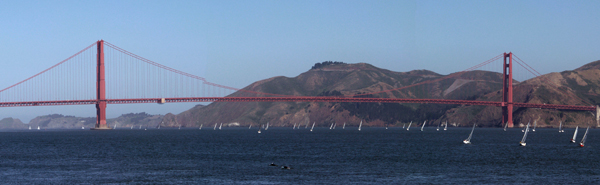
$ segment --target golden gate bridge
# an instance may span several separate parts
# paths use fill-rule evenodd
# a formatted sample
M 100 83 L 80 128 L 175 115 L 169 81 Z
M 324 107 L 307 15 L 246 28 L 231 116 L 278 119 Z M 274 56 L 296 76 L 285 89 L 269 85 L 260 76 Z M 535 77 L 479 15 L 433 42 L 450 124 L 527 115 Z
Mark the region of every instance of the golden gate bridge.
M 477 105 L 502 107 L 502 123 L 513 127 L 512 115 L 514 107 L 585 111 L 594 111 L 598 122 L 599 108 L 569 91 L 562 91 L 567 95 L 581 101 L 583 105 L 569 105 L 513 102 L 513 62 L 515 62 L 532 74 L 545 80 L 549 80 L 512 53 L 504 53 L 477 65 L 460 72 L 438 78 L 396 88 L 362 94 L 360 95 L 373 95 L 403 90 L 437 82 L 447 79 L 455 78 L 462 73 L 475 70 L 496 61 L 502 61 L 502 99 L 498 101 L 437 99 L 409 98 L 389 98 L 330 96 L 299 96 L 252 91 L 247 89 L 240 89 L 209 82 L 204 78 L 165 66 L 134 54 L 105 41 L 101 40 L 92 44 L 68 58 L 39 73 L 6 88 L 0 90 L 0 107 L 37 106 L 76 105 L 88 105 L 95 104 L 97 119 L 94 129 L 110 129 L 106 123 L 106 109 L 108 104 L 161 103 L 195 102 L 344 102 L 391 103 L 421 103 L 444 104 Z M 246 96 L 231 96 L 231 92 L 243 92 Z

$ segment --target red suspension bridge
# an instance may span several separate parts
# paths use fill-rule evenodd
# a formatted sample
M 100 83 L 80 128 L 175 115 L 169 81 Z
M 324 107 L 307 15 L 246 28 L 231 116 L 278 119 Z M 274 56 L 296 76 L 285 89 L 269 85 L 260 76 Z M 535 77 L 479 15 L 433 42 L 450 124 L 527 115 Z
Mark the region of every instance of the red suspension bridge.
M 157 103 L 192 102 L 217 102 L 221 101 L 242 102 L 272 101 L 277 102 L 354 102 L 389 103 L 423 103 L 477 105 L 502 107 L 503 123 L 513 127 L 512 116 L 514 107 L 589 111 L 594 111 L 598 116 L 598 107 L 593 105 L 570 92 L 563 92 L 571 97 L 579 99 L 588 105 L 566 105 L 525 103 L 513 102 L 513 61 L 535 76 L 543 76 L 517 57 L 510 53 L 505 53 L 463 71 L 439 78 L 401 87 L 360 95 L 387 93 L 404 90 L 456 77 L 465 72 L 479 69 L 495 61 L 502 61 L 503 85 L 502 90 L 502 99 L 498 101 L 461 100 L 441 99 L 403 98 L 371 98 L 349 97 L 315 96 L 296 96 L 258 92 L 230 87 L 209 82 L 204 78 L 171 68 L 141 57 L 100 39 L 74 55 L 43 71 L 4 89 L 0 90 L 0 107 L 35 106 L 68 105 L 76 105 L 95 104 L 97 111 L 97 121 L 94 129 L 109 129 L 106 124 L 106 109 L 108 104 Z M 243 97 L 226 96 L 234 92 L 241 92 L 251 96 Z

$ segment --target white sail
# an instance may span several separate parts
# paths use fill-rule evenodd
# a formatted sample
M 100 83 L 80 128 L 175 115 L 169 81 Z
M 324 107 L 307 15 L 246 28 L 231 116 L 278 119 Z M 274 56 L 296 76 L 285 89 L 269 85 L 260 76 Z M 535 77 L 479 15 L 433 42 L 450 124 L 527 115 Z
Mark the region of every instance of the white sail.
M 82 127 L 82 130 L 85 129 L 83 125 Z
M 199 128 L 199 130 L 201 130 L 203 126 L 203 124 L 201 124 Z
M 447 130 L 447 126 L 448 124 L 446 120 L 444 130 L 445 131 Z
M 571 140 L 572 143 L 575 143 L 576 141 L 575 142 L 578 130 L 578 126 L 577 126 L 574 133 L 573 138 Z
M 345 125 L 346 123 L 344 121 L 343 128 L 344 129 L 345 129 Z
M 468 138 L 463 141 L 464 144 L 471 144 L 470 140 L 471 140 L 474 129 L 476 125 L 477 124 L 474 124 L 471 132 Z
M 421 131 L 423 131 L 424 126 L 425 126 L 427 121 L 425 120 L 421 128 Z
M 181 129 L 181 125 L 180 125 L 178 129 Z
M 508 123 L 509 122 L 505 123 L 504 131 L 506 131 L 508 124 Z
M 560 121 L 559 128 L 559 132 L 564 132 L 564 130 L 562 130 L 562 121 Z
M 358 130 L 359 131 L 361 131 L 362 121 L 362 119 L 359 125 Z
M 213 129 L 214 130 L 216 130 L 216 128 L 218 124 L 219 123 L 215 123 L 215 125 Z
M 31 130 L 31 126 L 29 126 L 29 130 Z
M 309 123 L 307 120 L 307 123 L 305 127 L 305 129 L 308 127 Z
M 524 133 L 523 137 L 520 143 L 521 146 L 526 146 L 526 142 L 527 134 L 529 131 L 529 122 L 528 125 L 527 125 L 525 130 Z
M 159 130 L 161 126 L 161 125 L 159 123 L 158 128 Z
M 38 126 L 37 130 L 40 130 L 40 126 Z
M 313 124 L 310 130 L 312 132 L 314 128 L 315 124 L 315 122 L 313 122 Z
M 337 124 L 338 123 L 334 123 L 333 129 L 335 129 Z
M 405 122 L 403 125 L 403 129 L 404 129 L 406 125 L 405 126 Z
M 132 124 L 131 129 L 133 129 L 133 125 Z M 83 127 L 82 126 L 82 128 L 83 128 Z
M 412 121 L 411 121 L 408 126 L 407 129 L 408 132 L 412 123 Z
M 537 125 L 537 120 L 535 120 L 534 123 L 534 128 L 532 130 L 534 133 Z
M 222 128 L 222 122 L 219 126 L 219 130 L 223 129 Z
M 525 128 L 521 131 L 524 132 L 525 132 Z M 529 121 L 527 125 L 531 124 L 530 123 L 530 121 Z
M 252 126 L 252 122 L 249 127 L 250 130 Z
M 332 129 L 334 124 L 332 123 L 329 129 Z
M 268 130 L 269 126 L 269 122 L 268 122 L 265 128 L 265 130 Z
M 584 147 L 584 144 L 586 140 L 588 131 L 589 131 L 589 126 L 588 126 L 584 135 L 580 143 L 580 147 Z
M 436 131 L 439 131 L 439 128 L 441 123 L 439 123 L 436 129 Z
M 139 128 L 140 130 L 142 126 L 140 124 Z

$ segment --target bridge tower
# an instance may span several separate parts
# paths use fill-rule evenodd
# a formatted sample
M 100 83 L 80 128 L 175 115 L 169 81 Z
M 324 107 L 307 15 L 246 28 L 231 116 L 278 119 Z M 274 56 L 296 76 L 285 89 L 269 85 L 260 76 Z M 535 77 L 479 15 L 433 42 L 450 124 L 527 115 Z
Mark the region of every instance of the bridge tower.
M 97 93 L 97 100 L 96 104 L 97 114 L 97 121 L 94 129 L 102 130 L 105 129 L 110 129 L 106 123 L 106 109 L 107 105 L 105 93 L 105 78 L 104 55 L 104 42 L 105 41 L 101 40 L 97 42 L 97 87 L 96 85 Z
M 504 53 L 503 74 L 503 85 L 502 92 L 503 90 L 502 105 L 502 124 L 508 124 L 508 127 L 512 128 L 514 126 L 513 121 L 513 87 L 512 80 L 513 82 L 512 67 L 512 52 L 508 53 Z

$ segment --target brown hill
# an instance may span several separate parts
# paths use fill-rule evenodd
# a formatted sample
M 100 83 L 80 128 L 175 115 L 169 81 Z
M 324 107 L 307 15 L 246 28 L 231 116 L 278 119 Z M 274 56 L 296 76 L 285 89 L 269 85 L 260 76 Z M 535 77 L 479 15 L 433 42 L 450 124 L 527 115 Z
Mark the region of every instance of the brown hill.
M 482 95 L 501 89 L 501 74 L 483 71 L 473 71 L 459 74 L 447 79 L 439 79 L 447 76 L 424 70 L 415 70 L 407 72 L 397 72 L 378 68 L 366 63 L 350 64 L 336 63 L 325 65 L 315 65 L 312 69 L 293 78 L 279 76 L 259 81 L 244 88 L 245 91 L 239 91 L 229 95 L 233 97 L 252 97 L 268 95 L 245 92 L 250 91 L 268 93 L 301 96 L 349 96 L 399 98 L 435 98 L 458 99 L 477 99 Z M 333 122 L 346 122 L 350 125 L 356 125 L 362 120 L 367 121 L 365 125 L 380 126 L 395 124 L 402 122 L 429 120 L 436 119 L 445 114 L 447 110 L 458 106 L 455 105 L 417 104 L 342 103 L 276 102 L 216 102 L 204 107 L 195 107 L 176 116 L 165 119 L 163 124 L 168 125 L 179 124 L 190 127 L 215 123 L 238 123 L 243 126 L 269 123 L 274 126 L 290 126 L 297 122 L 305 125 L 311 122 L 315 122 L 319 125 L 328 126 Z M 368 93 L 404 87 L 425 81 L 440 80 L 431 84 L 408 88 L 401 90 L 378 94 L 368 94 Z

